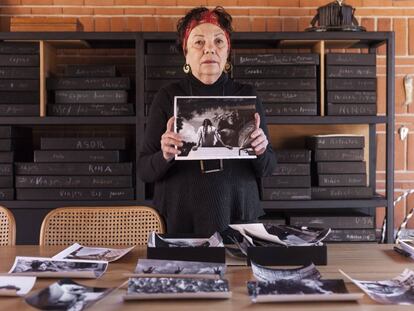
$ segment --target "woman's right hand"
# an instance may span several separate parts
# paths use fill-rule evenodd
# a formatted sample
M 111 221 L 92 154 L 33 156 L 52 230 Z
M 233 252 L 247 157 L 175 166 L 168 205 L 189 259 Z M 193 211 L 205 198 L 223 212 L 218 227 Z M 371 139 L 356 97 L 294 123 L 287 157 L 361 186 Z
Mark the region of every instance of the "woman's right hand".
M 165 132 L 161 137 L 161 149 L 165 160 L 170 161 L 176 154 L 180 154 L 182 152 L 174 147 L 178 146 L 176 147 L 182 147 L 183 143 L 180 135 L 174 132 L 174 117 L 172 117 L 168 120 L 167 125 L 167 127 Z

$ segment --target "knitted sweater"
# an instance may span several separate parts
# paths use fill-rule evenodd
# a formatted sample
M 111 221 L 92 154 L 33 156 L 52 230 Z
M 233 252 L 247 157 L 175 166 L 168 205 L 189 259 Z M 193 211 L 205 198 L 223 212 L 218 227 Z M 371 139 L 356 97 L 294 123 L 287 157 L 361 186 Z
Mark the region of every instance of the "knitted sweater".
M 202 173 L 200 166 L 200 161 L 166 161 L 163 157 L 160 145 L 161 136 L 165 132 L 167 120 L 173 115 L 174 107 L 174 96 L 253 96 L 257 95 L 253 87 L 235 82 L 228 78 L 227 74 L 223 73 L 217 81 L 211 85 L 204 84 L 190 74 L 180 81 L 161 88 L 154 98 L 147 123 L 145 135 L 138 161 L 138 174 L 144 182 L 155 183 L 154 190 L 154 204 L 166 221 L 168 233 L 192 233 L 208 235 L 216 231 L 224 231 L 230 223 L 251 221 L 264 214 L 260 204 L 257 178 L 269 175 L 274 171 L 276 160 L 273 151 L 269 143 L 265 153 L 254 159 L 239 159 L 223 160 L 223 171 L 211 173 Z M 261 118 L 260 126 L 268 137 L 263 110 L 260 100 L 257 100 L 256 109 Z

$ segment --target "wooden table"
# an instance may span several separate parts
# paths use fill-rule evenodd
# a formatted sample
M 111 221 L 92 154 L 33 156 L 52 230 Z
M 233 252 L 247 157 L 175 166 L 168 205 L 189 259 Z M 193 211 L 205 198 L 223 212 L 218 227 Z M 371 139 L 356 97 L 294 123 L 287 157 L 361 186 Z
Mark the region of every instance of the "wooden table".
M 89 310 L 163 310 L 167 311 L 182 310 L 196 311 L 211 310 L 217 311 L 234 310 L 350 310 L 411 310 L 412 306 L 393 306 L 377 304 L 365 295 L 363 299 L 358 302 L 340 302 L 308 303 L 252 304 L 247 294 L 246 281 L 253 279 L 250 268 L 241 266 L 228 267 L 226 277 L 229 281 L 233 297 L 228 300 L 203 300 L 169 301 L 123 302 L 122 297 L 126 290 L 121 288 L 94 305 Z M 406 268 L 414 269 L 414 260 L 400 255 L 394 252 L 391 245 L 365 244 L 330 244 L 328 248 L 328 266 L 317 266 L 324 279 L 343 278 L 337 269 L 341 269 L 356 279 L 371 280 L 391 279 Z M 79 283 L 91 286 L 108 287 L 118 287 L 127 280 L 126 274 L 134 271 L 138 258 L 146 258 L 145 249 L 137 248 L 118 261 L 110 264 L 107 272 L 99 279 L 76 279 Z M 14 247 L 0 247 L 0 273 L 7 272 L 12 266 L 15 256 L 34 256 L 51 257 L 65 247 L 16 246 Z M 21 310 L 35 310 L 24 302 L 23 298 L 12 298 L 0 297 L 0 310 L 14 311 Z M 56 281 L 56 279 L 44 279 L 38 278 L 35 285 L 34 290 L 43 288 Z M 346 280 L 347 286 L 350 292 L 361 292 L 353 284 Z

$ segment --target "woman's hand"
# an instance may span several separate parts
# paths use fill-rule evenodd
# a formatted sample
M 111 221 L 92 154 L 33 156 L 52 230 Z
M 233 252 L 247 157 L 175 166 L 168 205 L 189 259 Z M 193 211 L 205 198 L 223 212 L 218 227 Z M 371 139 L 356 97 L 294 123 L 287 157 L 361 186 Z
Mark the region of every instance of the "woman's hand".
M 254 150 L 256 155 L 260 155 L 264 153 L 268 144 L 268 141 L 266 136 L 263 131 L 260 127 L 260 115 L 257 113 L 255 113 L 255 129 L 250 136 L 252 140 L 251 145 L 252 146 Z
M 174 117 L 172 117 L 168 120 L 167 125 L 167 127 L 165 132 L 161 137 L 161 149 L 165 160 L 170 161 L 176 155 L 181 153 L 182 152 L 174 147 L 178 146 L 176 147 L 182 147 L 183 145 L 182 140 L 180 135 L 174 132 Z

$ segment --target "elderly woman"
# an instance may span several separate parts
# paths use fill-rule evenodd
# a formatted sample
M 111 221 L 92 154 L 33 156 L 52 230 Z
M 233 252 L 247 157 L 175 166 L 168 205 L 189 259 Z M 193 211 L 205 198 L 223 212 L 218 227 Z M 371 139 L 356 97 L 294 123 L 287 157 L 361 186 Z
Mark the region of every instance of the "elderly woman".
M 231 66 L 228 61 L 231 44 L 230 40 L 232 18 L 223 8 L 217 7 L 211 11 L 203 6 L 192 10 L 179 20 L 177 27 L 179 39 L 185 58 L 183 69 L 187 74 L 185 78 L 160 89 L 152 103 L 144 140 L 138 162 L 138 173 L 144 182 L 155 182 L 154 204 L 166 221 L 168 233 L 194 233 L 206 235 L 225 230 L 230 223 L 252 222 L 264 213 L 260 205 L 257 178 L 271 174 L 275 168 L 276 162 L 273 151 L 267 139 L 267 129 L 264 122 L 263 109 L 259 99 L 256 105 L 256 128 L 251 135 L 251 144 L 258 158 L 251 160 L 214 160 L 200 161 L 174 161 L 175 155 L 181 152 L 176 148 L 183 145 L 182 137 L 173 130 L 174 121 L 173 112 L 174 96 L 255 96 L 256 92 L 251 86 L 240 84 L 229 79 L 227 72 Z

